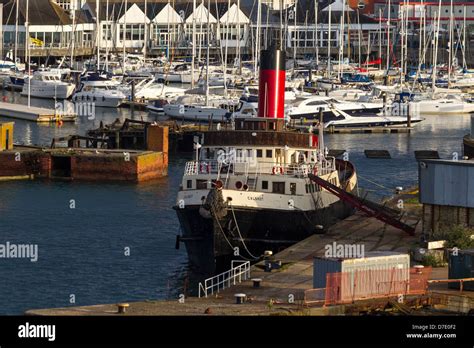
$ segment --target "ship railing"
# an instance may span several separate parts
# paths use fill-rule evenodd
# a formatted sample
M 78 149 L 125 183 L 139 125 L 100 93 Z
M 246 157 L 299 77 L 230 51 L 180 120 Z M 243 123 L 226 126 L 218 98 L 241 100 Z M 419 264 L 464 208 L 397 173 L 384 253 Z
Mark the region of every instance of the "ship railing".
M 260 162 L 256 164 L 245 162 L 233 162 L 228 164 L 218 161 L 190 161 L 186 163 L 184 176 L 205 175 L 216 175 L 218 180 L 225 180 L 224 187 L 225 187 L 231 175 L 240 175 L 247 178 L 252 177 L 257 177 L 260 175 L 287 175 L 293 177 L 304 177 L 311 173 L 317 175 L 324 175 L 332 173 L 335 169 L 335 158 L 325 159 L 316 163 L 305 163 L 301 164 L 297 163 L 288 164 L 284 165 L 272 162 Z
M 221 167 L 222 167 L 221 163 L 217 161 L 190 161 L 186 163 L 185 167 L 185 171 L 184 175 L 187 176 L 197 175 L 202 174 L 217 174 L 221 171 Z
M 231 269 L 210 278 L 206 279 L 203 283 L 199 283 L 199 298 L 203 297 L 207 297 L 224 289 L 232 286 L 242 282 L 242 281 L 250 279 L 250 261 L 236 260 L 231 261 Z

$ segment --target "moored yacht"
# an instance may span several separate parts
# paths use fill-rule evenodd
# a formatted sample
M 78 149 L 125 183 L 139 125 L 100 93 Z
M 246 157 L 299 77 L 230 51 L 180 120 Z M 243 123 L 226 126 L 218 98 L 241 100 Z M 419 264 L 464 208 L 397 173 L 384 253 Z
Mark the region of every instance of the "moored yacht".
M 340 101 L 334 98 L 319 96 L 313 96 L 313 97 L 297 100 L 287 107 L 287 112 L 288 116 L 293 119 L 299 119 L 303 118 L 308 119 L 319 119 L 320 112 L 322 111 L 325 123 L 329 121 L 329 118 L 333 118 L 333 109 L 336 108 L 350 115 L 376 114 L 382 110 L 384 105 L 383 103 L 374 103 L 370 102 L 364 103 L 356 102 Z
M 81 85 L 79 90 L 75 92 L 71 100 L 76 103 L 94 103 L 95 106 L 100 107 L 109 107 L 116 108 L 123 104 L 128 97 L 127 90 L 119 81 L 113 80 L 108 76 L 97 72 L 87 74 L 81 78 Z
M 74 83 L 66 82 L 61 80 L 61 73 L 56 71 L 35 71 L 33 76 L 25 79 L 22 90 L 21 95 L 26 95 L 30 94 L 31 97 L 51 99 L 67 99 L 74 93 L 75 87 Z
M 74 103 L 85 103 L 87 102 L 94 103 L 95 106 L 100 107 L 110 107 L 114 108 L 118 107 L 123 104 L 127 97 L 122 91 L 118 90 L 115 86 L 106 84 L 102 85 L 90 85 L 84 84 L 79 91 L 75 93 L 72 99 Z
M 415 101 L 410 101 L 410 110 L 411 114 L 424 115 L 455 115 L 473 113 L 474 111 L 474 103 L 467 102 L 461 98 L 454 96 L 449 97 L 436 99 L 430 99 Z
M 174 102 L 163 106 L 163 113 L 170 118 L 191 121 L 206 121 L 213 120 L 217 122 L 226 120 L 226 116 L 236 108 L 238 104 L 238 100 L 226 99 L 219 96 L 212 98 L 208 98 L 207 103 L 205 96 L 199 95 L 185 95 L 177 98 Z

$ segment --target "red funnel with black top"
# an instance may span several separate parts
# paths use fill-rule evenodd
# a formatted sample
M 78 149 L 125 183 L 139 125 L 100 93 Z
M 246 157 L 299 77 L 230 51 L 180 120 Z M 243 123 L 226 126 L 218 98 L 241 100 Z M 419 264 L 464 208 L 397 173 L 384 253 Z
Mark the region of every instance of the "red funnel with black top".
M 286 56 L 285 52 L 271 47 L 270 49 L 261 51 L 260 64 L 259 89 L 258 117 L 275 118 L 284 118 L 284 103 L 285 87 L 286 71 L 285 73 Z

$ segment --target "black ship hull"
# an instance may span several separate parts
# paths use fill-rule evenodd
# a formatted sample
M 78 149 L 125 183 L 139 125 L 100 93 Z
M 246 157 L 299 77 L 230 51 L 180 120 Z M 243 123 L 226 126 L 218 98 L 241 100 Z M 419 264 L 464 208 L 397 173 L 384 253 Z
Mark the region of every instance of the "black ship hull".
M 252 260 L 261 256 L 265 250 L 271 250 L 275 253 L 316 233 L 324 233 L 324 230 L 339 220 L 349 216 L 353 210 L 340 200 L 325 208 L 311 211 L 287 211 L 263 209 L 251 209 L 227 208 L 226 216 L 222 218 L 206 218 L 201 215 L 199 206 L 188 206 L 182 209 L 175 207 L 180 223 L 182 232 L 181 241 L 185 244 L 191 269 L 195 272 L 205 276 L 214 274 L 220 271 L 230 269 L 230 260 L 245 259 Z

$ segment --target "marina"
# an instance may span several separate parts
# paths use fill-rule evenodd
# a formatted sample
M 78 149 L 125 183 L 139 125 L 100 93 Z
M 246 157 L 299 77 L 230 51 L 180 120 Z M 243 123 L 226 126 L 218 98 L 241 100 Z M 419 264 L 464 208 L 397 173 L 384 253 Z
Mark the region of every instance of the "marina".
M 462 330 L 474 313 L 474 116 L 473 23 L 474 3 L 449 0 L 436 2 L 381 0 L 237 0 L 175 1 L 161 0 L 0 0 L 0 96 L 0 278 L 7 280 L 0 290 L 0 316 L 21 316 L 41 321 L 49 317 L 96 317 L 98 321 L 117 317 L 167 320 L 159 317 L 264 317 L 269 323 L 277 317 L 315 318 L 356 317 L 363 333 L 365 317 L 391 321 L 406 316 L 406 323 L 390 332 L 402 342 L 409 342 L 409 333 L 430 320 L 462 320 L 456 341 L 443 337 L 442 344 L 464 341 Z M 67 335 L 57 323 L 60 340 Z

